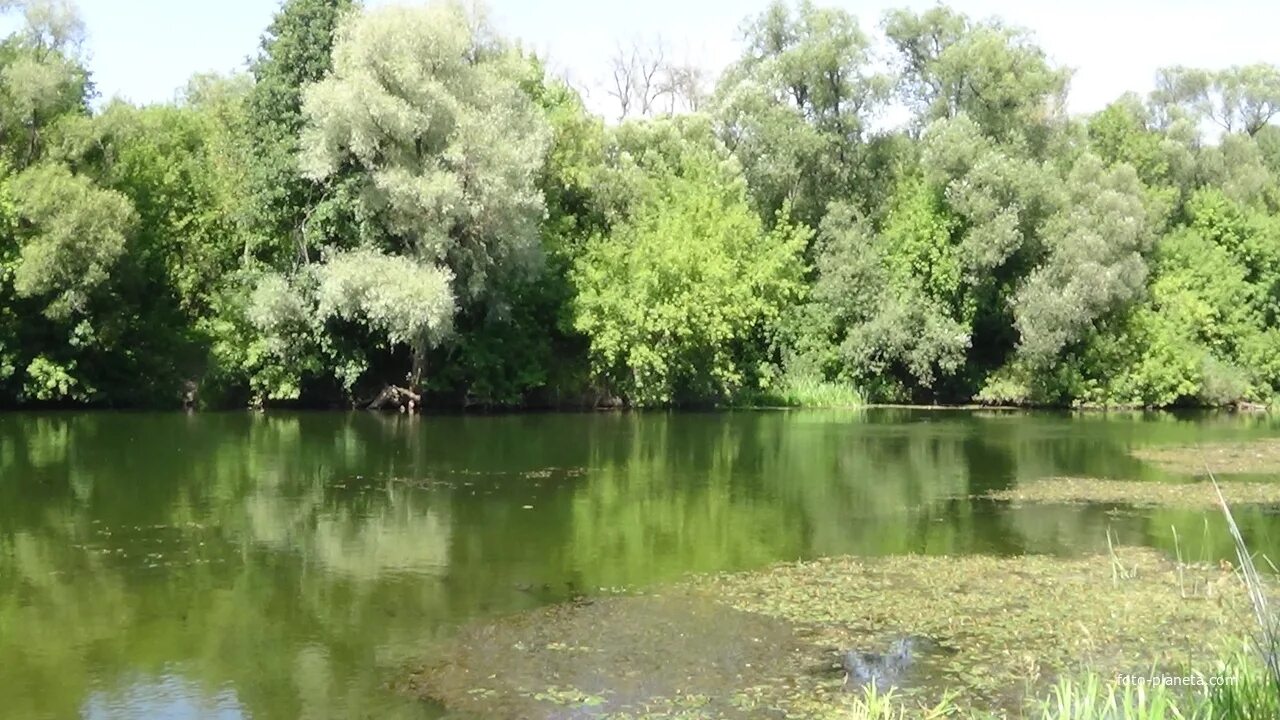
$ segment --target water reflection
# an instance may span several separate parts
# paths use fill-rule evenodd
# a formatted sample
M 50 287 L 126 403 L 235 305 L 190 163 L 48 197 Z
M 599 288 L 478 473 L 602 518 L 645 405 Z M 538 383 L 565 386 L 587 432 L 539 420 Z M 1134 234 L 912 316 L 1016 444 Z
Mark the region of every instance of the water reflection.
M 246 715 L 232 688 L 207 692 L 179 676 L 165 676 L 155 680 L 141 678 L 132 680 L 117 689 L 105 691 L 92 691 L 80 715 L 87 720 L 132 720 L 138 718 L 148 718 L 152 720 L 176 720 L 195 717 L 211 720 L 236 720 Z
M 1134 446 L 1280 434 L 1271 419 L 1218 416 L 1086 416 L 872 410 L 864 412 L 526 416 L 411 419 L 359 414 L 210 415 L 54 414 L 0 416 L 0 692 L 7 717 L 432 717 L 436 711 L 388 692 L 385 685 L 418 656 L 425 643 L 465 621 L 614 587 L 668 581 L 687 572 L 750 568 L 781 560 L 844 553 L 1073 553 L 1105 548 L 1108 530 L 1122 542 L 1179 549 L 1187 558 L 1213 560 L 1233 552 L 1219 520 L 1213 513 L 1092 506 L 1013 507 L 974 497 L 1027 479 L 1062 474 L 1161 480 L 1165 476 L 1128 455 Z M 1247 510 L 1239 518 L 1255 548 L 1274 554 L 1280 547 L 1280 520 L 1264 510 Z

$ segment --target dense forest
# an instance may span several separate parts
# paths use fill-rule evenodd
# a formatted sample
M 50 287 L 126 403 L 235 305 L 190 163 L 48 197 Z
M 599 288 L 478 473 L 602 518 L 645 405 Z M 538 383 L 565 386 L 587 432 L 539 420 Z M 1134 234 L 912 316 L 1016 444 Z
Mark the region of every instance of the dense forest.
M 809 3 L 776 3 L 741 26 L 742 55 L 717 78 L 639 48 L 619 53 L 610 69 L 617 116 L 600 117 L 542 60 L 499 34 L 477 8 L 452 2 L 364 9 L 349 0 L 286 0 L 244 74 L 194 77 L 175 103 L 141 106 L 98 99 L 81 46 L 86 28 L 63 0 L 0 0 L 20 28 L 0 43 L 0 406 L 237 407 L 292 403 L 320 406 L 535 407 L 578 405 L 801 404 L 862 401 L 1161 407 L 1271 402 L 1280 386 L 1280 131 L 1280 68 L 1263 64 L 1225 69 L 1167 68 L 1146 97 L 1130 93 L 1091 117 L 1066 113 L 1071 70 L 1054 66 L 1026 30 L 940 8 L 865 18 Z

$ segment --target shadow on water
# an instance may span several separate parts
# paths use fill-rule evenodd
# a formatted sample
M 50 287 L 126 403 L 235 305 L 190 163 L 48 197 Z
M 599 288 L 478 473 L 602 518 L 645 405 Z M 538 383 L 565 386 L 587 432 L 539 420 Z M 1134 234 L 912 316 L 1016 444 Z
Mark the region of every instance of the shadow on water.
M 1212 513 L 1093 505 L 1019 507 L 975 497 L 1031 479 L 1059 474 L 1166 481 L 1168 474 L 1131 456 L 1134 447 L 1280 435 L 1275 420 L 1211 415 L 1084 415 L 872 409 L 866 411 L 563 415 L 404 418 L 359 414 L 16 414 L 0 416 L 0 691 L 9 718 L 134 717 L 144 707 L 168 717 L 432 717 L 437 711 L 399 697 L 385 688 L 426 646 L 464 623 L 619 588 L 669 582 L 687 573 L 755 568 L 778 561 L 834 555 L 1082 553 L 1105 548 L 1108 527 L 1121 542 L 1172 550 L 1175 527 L 1183 554 L 1208 561 L 1233 555 L 1231 541 Z M 1252 546 L 1275 557 L 1280 549 L 1280 518 L 1263 508 L 1238 516 Z

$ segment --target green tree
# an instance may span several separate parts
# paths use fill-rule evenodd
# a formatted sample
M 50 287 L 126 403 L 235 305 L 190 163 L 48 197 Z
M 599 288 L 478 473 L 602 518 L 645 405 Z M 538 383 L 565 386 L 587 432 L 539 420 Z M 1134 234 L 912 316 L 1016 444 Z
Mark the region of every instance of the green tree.
M 593 369 L 606 386 L 634 405 L 726 400 L 755 380 L 779 316 L 803 292 L 801 255 L 809 234 L 781 217 L 772 231 L 766 231 L 748 204 L 746 187 L 733 162 L 711 136 L 704 121 L 694 118 L 686 122 L 658 121 L 645 125 L 629 124 L 619 129 L 616 174 L 633 193 L 623 215 L 608 233 L 591 237 L 574 265 L 576 327 L 590 339 Z
M 365 248 L 348 251 L 332 247 L 312 269 L 321 293 L 317 299 L 320 315 L 364 327 L 384 348 L 407 347 L 412 361 L 407 376 L 409 393 L 416 395 L 425 376 L 427 353 L 446 337 L 455 309 L 488 297 L 504 277 L 539 268 L 538 230 L 546 206 L 536 181 L 548 141 L 547 122 L 520 85 L 530 71 L 528 63 L 457 3 L 437 3 L 420 8 L 390 7 L 347 16 L 340 24 L 334 46 L 334 72 L 304 92 L 303 173 L 322 182 L 348 169 L 361 185 L 357 212 L 370 225 Z M 362 269 L 358 260 L 383 259 Z
M 84 25 L 72 4 L 58 0 L 2 0 L 0 4 L 0 14 L 16 9 L 23 14 L 23 25 L 0 44 L 0 145 L 12 165 L 21 168 L 36 163 L 42 151 L 44 132 L 53 121 L 66 114 L 86 112 L 91 89 L 87 73 L 80 63 L 78 52 L 84 37 Z
M 276 14 L 261 41 L 260 53 L 250 65 L 254 83 L 248 95 L 246 133 L 254 154 L 247 183 L 254 202 L 250 204 L 252 233 L 246 251 L 280 269 L 311 260 L 311 248 L 332 242 L 351 228 L 344 224 L 350 214 L 343 200 L 349 200 L 336 178 L 324 184 L 304 176 L 298 162 L 300 136 L 306 122 L 303 112 L 304 87 L 323 80 L 332 68 L 332 51 L 339 24 L 346 15 L 357 12 L 354 0 L 287 0 Z
M 1001 141 L 1028 140 L 1043 145 L 1046 130 L 1062 113 L 1069 77 L 1068 71 L 1051 67 L 1043 50 L 1036 46 L 1027 32 L 993 21 L 979 23 L 943 5 L 918 13 L 903 9 L 890 12 L 885 19 L 885 31 L 898 53 L 902 79 L 898 93 L 915 109 L 917 127 L 922 129 L 933 121 L 967 115 L 978 125 L 983 134 Z
M 761 15 L 748 23 L 745 30 L 747 49 L 743 57 L 726 71 L 717 90 L 714 107 L 724 141 L 742 163 L 757 211 L 768 220 L 789 204 L 795 219 L 815 227 L 830 201 L 848 196 L 868 175 L 869 150 L 866 146 L 870 118 L 888 96 L 890 80 L 876 71 L 872 61 L 871 43 L 854 16 L 840 9 L 818 7 L 808 0 L 803 0 L 793 8 L 777 0 Z
M 1047 258 L 1029 274 L 1014 298 L 1015 324 L 1019 333 L 1019 353 L 1022 359 L 1042 368 L 1054 362 L 1062 349 L 1080 340 L 1091 325 L 1107 314 L 1123 309 L 1140 298 L 1146 289 L 1147 271 L 1146 257 L 1155 241 L 1149 212 L 1143 201 L 1143 189 L 1133 168 L 1123 164 L 1107 169 L 1099 158 L 1088 153 L 1080 158 L 1067 176 L 1065 206 L 1047 220 L 1039 235 L 1047 250 Z
M 940 377 L 954 375 L 963 365 L 970 345 L 972 313 L 964 282 L 963 270 L 955 238 L 956 218 L 946 209 L 938 192 L 917 179 L 901 185 L 883 228 L 878 232 L 849 206 L 835 206 L 823 223 L 818 249 L 817 274 L 808 308 L 798 317 L 801 327 L 792 331 L 803 339 L 793 363 L 800 363 L 802 373 L 818 372 L 864 386 L 883 399 L 910 399 L 910 387 L 932 388 Z M 835 352 L 823 357 L 822 344 L 829 343 Z M 821 339 L 808 339 L 816 330 Z
M 544 271 L 531 276 L 507 277 L 490 296 L 461 310 L 455 320 L 455 333 L 451 342 L 433 352 L 431 388 L 444 401 L 469 406 L 559 405 L 587 401 L 590 381 L 586 339 L 574 327 L 572 308 L 574 290 L 569 278 L 572 262 L 587 238 L 605 229 L 599 189 L 605 161 L 605 132 L 602 120 L 587 111 L 577 93 L 547 72 L 540 61 L 532 60 L 533 74 L 522 86 L 545 115 L 551 130 L 551 142 L 537 182 L 546 200 L 547 216 L 541 224 L 541 245 L 546 265 Z
M 114 264 L 124 251 L 127 239 L 136 221 L 136 214 L 129 200 L 120 193 L 96 187 L 92 180 L 82 175 L 74 175 L 63 166 L 50 164 L 34 167 L 15 177 L 11 185 L 17 217 L 25 232 L 19 231 L 21 249 L 14 272 L 14 287 L 20 297 L 41 297 L 47 299 L 46 314 L 53 318 L 62 319 L 84 310 L 90 295 L 106 282 Z
M 1161 69 L 1157 76 L 1157 88 L 1151 98 L 1169 119 L 1182 115 L 1198 120 L 1209 119 L 1228 133 L 1240 132 L 1254 137 L 1280 113 L 1280 67 L 1260 63 L 1215 71 L 1177 66 Z

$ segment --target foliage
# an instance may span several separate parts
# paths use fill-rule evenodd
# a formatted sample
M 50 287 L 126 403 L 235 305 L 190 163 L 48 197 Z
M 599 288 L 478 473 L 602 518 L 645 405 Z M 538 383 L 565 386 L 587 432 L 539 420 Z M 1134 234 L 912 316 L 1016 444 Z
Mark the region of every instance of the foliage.
M 245 104 L 247 146 L 251 147 L 255 160 L 248 165 L 245 181 L 253 199 L 249 206 L 250 245 L 254 255 L 283 270 L 292 262 L 306 261 L 312 245 L 339 240 L 341 234 L 351 232 L 350 211 L 338 189 L 339 183 L 319 184 L 303 176 L 297 160 L 305 119 L 302 110 L 304 87 L 321 80 L 332 70 L 332 50 L 339 22 L 356 7 L 352 0 L 289 0 L 283 4 L 262 39 L 260 53 L 251 66 L 253 83 Z
M 1052 363 L 1061 349 L 1077 342 L 1094 322 L 1117 308 L 1125 308 L 1143 294 L 1147 277 L 1145 257 L 1152 245 L 1153 239 L 1137 173 L 1128 165 L 1116 165 L 1108 170 L 1097 157 L 1086 154 L 1077 161 L 1066 179 L 1066 207 L 1047 220 L 1040 235 L 1047 248 L 1047 259 L 1026 278 L 1014 299 L 1015 323 L 1020 335 L 1019 352 L 1032 363 L 1042 366 Z
M 63 318 L 84 309 L 90 294 L 106 281 L 114 264 L 124 250 L 127 237 L 135 220 L 135 213 L 128 198 L 117 192 L 96 188 L 89 178 L 74 175 L 63 166 L 50 164 L 35 167 L 15 177 L 11 185 L 17 217 L 27 232 L 19 232 L 21 249 L 14 273 L 14 287 L 20 297 L 42 296 L 51 298 L 46 313 L 52 317 Z
M 915 111 L 918 125 L 965 115 L 974 121 L 986 136 L 1001 141 L 1040 141 L 1046 124 L 1053 121 L 1064 100 L 1069 74 L 1065 69 L 1051 68 L 1043 50 L 1036 46 L 1027 32 L 997 22 L 978 22 L 941 5 L 918 14 L 906 9 L 889 12 L 884 29 L 898 53 L 903 78 L 899 93 Z
M 735 405 L 750 407 L 823 408 L 859 408 L 867 403 L 867 397 L 857 388 L 848 383 L 828 381 L 816 375 L 800 375 L 793 371 L 783 373 L 780 377 L 774 378 L 767 376 L 762 379 L 762 388 L 757 391 L 741 393 L 734 401 Z
M 637 144 L 636 160 L 624 151 L 614 172 L 638 194 L 610 235 L 591 237 L 574 264 L 576 328 L 590 337 L 593 368 L 607 385 L 632 403 L 644 405 L 727 399 L 749 382 L 780 314 L 802 292 L 800 255 L 808 236 L 782 216 L 772 231 L 766 231 L 748 205 L 745 185 L 720 147 L 705 137 L 680 147 L 676 157 L 667 157 L 654 145 L 672 137 L 660 126 L 648 137 L 629 137 L 638 127 L 623 134 L 622 145 Z
M 827 203 L 854 191 L 866 151 L 864 141 L 872 111 L 888 96 L 889 80 L 873 70 L 870 41 L 854 16 L 839 8 L 819 8 L 808 0 L 803 0 L 793 9 L 780 0 L 775 0 L 764 13 L 746 25 L 746 51 L 742 59 L 727 71 L 716 94 L 715 110 L 725 142 L 742 163 L 757 211 L 769 221 L 788 203 L 796 219 L 812 225 L 819 221 Z
M 431 405 L 518 407 L 599 402 L 845 404 L 860 400 L 1111 406 L 1225 405 L 1272 401 L 1280 387 L 1280 69 L 1269 64 L 1160 70 L 1150 96 L 1127 94 L 1088 118 L 1065 113 L 1069 77 L 1024 29 L 942 7 L 888 12 L 881 42 L 865 31 L 871 19 L 809 0 L 775 1 L 743 25 L 742 50 L 702 103 L 699 68 L 667 66 L 639 47 L 626 67 L 629 96 L 683 95 L 686 115 L 607 125 L 569 84 L 494 30 L 482 9 L 453 0 L 368 9 L 353 0 L 285 0 L 243 75 L 195 77 L 173 102 L 141 107 L 117 100 L 98 104 L 82 48 L 87 28 L 64 0 L 0 0 L 13 32 L 0 42 L 0 404 L 225 405 L 287 401 L 350 406 L 393 385 Z
M 420 386 L 426 352 L 445 338 L 443 308 L 451 318 L 454 302 L 465 304 L 488 297 L 503 277 L 533 269 L 538 258 L 538 223 L 546 208 L 535 180 L 547 143 L 546 122 L 519 84 L 530 68 L 457 4 L 445 3 L 419 8 L 393 7 L 347 16 L 336 32 L 333 73 L 305 89 L 301 157 L 304 174 L 318 182 L 334 178 L 347 166 L 362 185 L 358 211 L 377 227 L 380 244 L 399 260 L 379 262 L 389 288 L 373 294 L 370 287 L 380 281 L 373 267 L 357 282 L 352 270 L 368 252 L 335 267 L 341 254 L 326 259 L 321 286 L 321 312 L 330 307 L 345 320 L 362 320 L 392 345 L 409 345 L 414 359 L 410 385 Z
M 795 364 L 857 383 L 871 383 L 880 378 L 930 387 L 939 376 L 955 372 L 963 362 L 969 342 L 969 330 L 960 313 L 958 266 L 948 230 L 950 221 L 923 185 L 905 189 L 908 194 L 891 214 L 886 229 L 877 235 L 850 207 L 835 207 L 823 223 L 819 244 L 818 273 L 810 300 L 809 315 L 798 322 L 827 329 L 835 343 L 835 355 L 824 359 L 801 355 L 792 360 Z M 809 333 L 804 326 L 794 332 Z M 820 317 L 820 324 L 808 319 Z
M 409 258 L 388 256 L 369 250 L 357 250 L 331 257 L 318 271 L 319 282 L 317 292 L 319 317 L 323 319 L 331 317 L 364 323 L 392 344 L 410 344 L 421 340 L 430 345 L 437 344 L 449 335 L 455 307 L 451 287 L 452 273 L 437 266 L 420 264 Z

